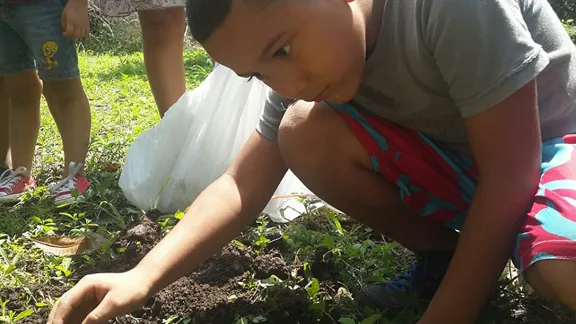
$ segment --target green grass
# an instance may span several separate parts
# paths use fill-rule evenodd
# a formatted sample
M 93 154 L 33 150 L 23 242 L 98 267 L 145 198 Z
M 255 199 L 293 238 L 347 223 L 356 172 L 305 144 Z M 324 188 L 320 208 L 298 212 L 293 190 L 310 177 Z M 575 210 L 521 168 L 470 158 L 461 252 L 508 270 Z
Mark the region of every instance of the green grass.
M 87 171 L 93 183 L 93 195 L 85 202 L 65 208 L 57 209 L 47 194 L 47 185 L 59 179 L 62 171 L 63 157 L 62 145 L 57 128 L 44 102 L 42 103 L 41 126 L 34 162 L 33 174 L 41 186 L 25 196 L 22 202 L 14 206 L 0 206 L 0 288 L 24 286 L 31 291 L 44 284 L 57 282 L 69 286 L 77 270 L 93 260 L 47 256 L 38 249 L 33 248 L 27 237 L 33 237 L 64 234 L 79 235 L 87 231 L 98 231 L 112 238 L 133 219 L 140 216 L 140 212 L 130 208 L 117 185 L 120 169 L 130 144 L 136 137 L 159 121 L 158 113 L 148 85 L 141 53 L 121 56 L 101 55 L 94 56 L 80 55 L 80 64 L 84 87 L 91 103 L 92 113 L 92 125 L 91 146 L 87 161 Z M 185 63 L 188 74 L 187 83 L 190 88 L 197 86 L 210 71 L 211 65 L 206 55 L 201 51 L 190 51 L 185 54 Z M 57 296 L 40 296 L 31 293 L 21 297 L 31 300 L 36 307 L 47 307 Z M 8 311 L 0 301 L 0 323 Z M 104 250 L 99 257 L 109 258 L 111 254 Z
M 50 256 L 35 248 L 28 238 L 65 234 L 74 236 L 96 231 L 112 240 L 133 221 L 144 214 L 128 204 L 117 185 L 120 170 L 131 142 L 140 134 L 158 122 L 159 118 L 148 86 L 141 53 L 128 55 L 82 54 L 80 60 L 84 86 L 91 103 L 93 120 L 91 147 L 87 162 L 87 171 L 94 184 L 94 192 L 85 202 L 57 209 L 47 195 L 46 186 L 42 186 L 24 197 L 22 203 L 9 207 L 0 205 L 0 288 L 5 292 L 12 288 L 19 287 L 15 300 L 0 300 L 0 322 L 16 322 L 49 307 L 59 295 L 47 287 L 71 287 L 87 267 L 99 262 L 105 261 L 122 252 L 105 243 L 100 250 L 89 255 L 69 257 Z M 319 318 L 328 319 L 343 323 L 371 323 L 370 319 L 380 318 L 381 314 L 359 309 L 347 297 L 337 301 L 329 300 L 322 293 L 323 282 L 314 276 L 309 263 L 322 251 L 321 258 L 329 258 L 331 270 L 336 272 L 342 295 L 356 291 L 367 282 L 387 279 L 405 268 L 410 258 L 404 250 L 391 243 L 385 244 L 381 237 L 370 230 L 339 215 L 324 210 L 312 213 L 291 224 L 280 226 L 268 223 L 263 217 L 238 239 L 238 244 L 250 245 L 261 254 L 276 240 L 281 240 L 286 247 L 284 252 L 286 260 L 303 260 L 302 273 L 281 285 L 299 285 L 309 296 L 310 312 L 317 312 Z M 499 289 L 482 316 L 482 323 L 566 323 L 571 320 L 563 315 L 556 315 L 558 309 L 506 285 Z M 42 126 L 36 150 L 33 174 L 41 184 L 45 185 L 59 178 L 63 162 L 62 146 L 56 127 L 44 103 L 42 108 Z M 203 50 L 192 50 L 185 53 L 188 88 L 194 88 L 206 77 L 212 67 Z M 387 313 L 379 323 L 414 323 L 423 309 L 422 305 L 416 304 L 392 319 Z M 265 284 L 249 280 L 243 284 L 265 298 L 271 285 L 280 283 L 272 278 Z M 239 323 L 251 323 L 267 314 L 252 314 L 239 319 Z M 177 217 L 170 217 L 160 224 L 166 231 Z M 175 317 L 165 318 L 167 323 L 176 323 Z M 26 305 L 15 312 L 14 305 Z M 512 314 L 519 314 L 515 320 Z

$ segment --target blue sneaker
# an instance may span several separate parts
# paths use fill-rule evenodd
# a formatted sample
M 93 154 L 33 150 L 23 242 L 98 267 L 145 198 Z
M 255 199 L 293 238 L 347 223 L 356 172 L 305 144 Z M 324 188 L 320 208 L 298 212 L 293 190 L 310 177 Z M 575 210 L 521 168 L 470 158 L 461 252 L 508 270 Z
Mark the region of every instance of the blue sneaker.
M 415 297 L 419 299 L 431 299 L 439 287 L 442 280 L 449 266 L 452 256 L 452 252 L 432 252 L 418 257 L 416 261 L 409 270 L 402 274 L 395 277 L 387 282 L 380 282 L 367 285 L 362 289 L 362 293 L 358 299 L 359 305 L 380 309 L 399 309 L 405 306 L 407 297 Z

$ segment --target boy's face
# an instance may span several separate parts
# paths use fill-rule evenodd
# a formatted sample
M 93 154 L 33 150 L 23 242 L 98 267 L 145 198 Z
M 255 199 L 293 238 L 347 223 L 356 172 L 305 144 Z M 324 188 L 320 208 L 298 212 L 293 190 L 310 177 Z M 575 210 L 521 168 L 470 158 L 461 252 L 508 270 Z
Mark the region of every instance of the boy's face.
M 287 97 L 309 101 L 322 101 L 327 100 L 339 103 L 347 102 L 354 96 L 359 86 L 363 71 L 366 50 L 365 37 L 365 29 L 357 6 L 352 5 L 353 0 L 273 0 L 265 8 L 255 9 L 249 0 L 233 0 L 231 10 L 224 22 L 203 45 L 209 54 L 218 62 L 230 68 L 239 75 L 247 77 L 253 76 L 261 79 L 280 94 Z

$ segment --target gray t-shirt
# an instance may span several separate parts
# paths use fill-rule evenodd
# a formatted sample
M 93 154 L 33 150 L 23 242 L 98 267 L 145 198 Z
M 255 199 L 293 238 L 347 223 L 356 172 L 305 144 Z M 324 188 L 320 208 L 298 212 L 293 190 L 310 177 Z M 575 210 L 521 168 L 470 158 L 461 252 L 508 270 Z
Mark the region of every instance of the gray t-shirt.
M 361 86 L 353 101 L 356 106 L 407 128 L 424 133 L 458 151 L 469 153 L 464 118 L 480 113 L 499 103 L 536 77 L 542 138 L 547 139 L 576 132 L 576 49 L 547 0 L 388 0 L 383 13 L 382 26 L 377 45 L 367 62 Z M 257 130 L 269 139 L 275 139 L 285 109 L 292 101 L 271 91 Z

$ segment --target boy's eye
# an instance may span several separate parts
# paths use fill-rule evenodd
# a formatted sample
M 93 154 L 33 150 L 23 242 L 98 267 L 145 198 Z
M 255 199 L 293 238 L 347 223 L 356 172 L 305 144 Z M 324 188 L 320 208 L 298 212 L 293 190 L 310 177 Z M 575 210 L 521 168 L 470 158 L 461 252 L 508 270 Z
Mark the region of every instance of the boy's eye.
M 284 46 L 276 51 L 273 55 L 275 57 L 284 57 L 289 55 L 290 51 L 290 45 L 288 44 Z

